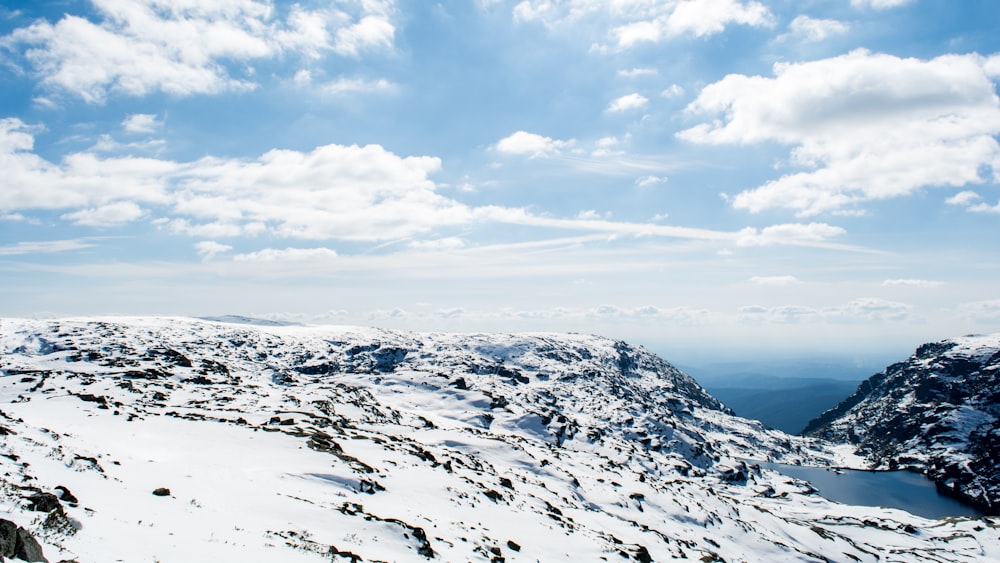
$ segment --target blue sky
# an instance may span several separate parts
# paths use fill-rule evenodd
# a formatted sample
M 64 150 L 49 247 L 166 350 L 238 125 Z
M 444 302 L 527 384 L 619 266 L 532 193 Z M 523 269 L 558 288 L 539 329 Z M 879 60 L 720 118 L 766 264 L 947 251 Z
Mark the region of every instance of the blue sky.
M 925 340 L 1000 329 L 1000 100 L 1000 13 L 994 0 L 605 0 L 319 1 L 68 0 L 53 2 L 5 2 L 0 9 L 0 250 L 0 314 L 7 316 L 108 314 L 249 315 L 314 323 L 362 324 L 423 330 L 569 330 L 628 338 L 673 355 L 693 350 L 906 350 Z

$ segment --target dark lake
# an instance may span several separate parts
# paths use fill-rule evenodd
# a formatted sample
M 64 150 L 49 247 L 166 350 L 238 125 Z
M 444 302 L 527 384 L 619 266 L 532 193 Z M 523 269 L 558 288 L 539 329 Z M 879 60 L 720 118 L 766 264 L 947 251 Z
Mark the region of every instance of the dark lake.
M 934 483 L 922 475 L 908 471 L 888 471 L 832 470 L 824 468 L 805 467 L 763 462 L 757 462 L 763 467 L 775 470 L 787 476 L 807 481 L 817 489 L 820 495 L 830 500 L 853 505 L 890 507 L 902 509 L 916 515 L 928 518 L 941 518 L 949 516 L 982 516 L 981 512 L 953 498 L 938 493 Z

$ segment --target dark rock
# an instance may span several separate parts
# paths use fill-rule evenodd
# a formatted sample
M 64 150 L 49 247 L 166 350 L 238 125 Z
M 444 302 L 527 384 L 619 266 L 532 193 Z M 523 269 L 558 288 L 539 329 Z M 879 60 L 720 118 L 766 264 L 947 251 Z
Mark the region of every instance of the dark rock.
M 62 511 L 62 507 L 57 496 L 51 493 L 40 492 L 25 498 L 29 504 L 28 509 L 39 512 L 50 512 L 54 510 Z
M 507 543 L 508 548 L 512 550 L 512 551 L 519 552 L 521 548 L 521 546 L 517 543 L 512 540 L 509 540 L 505 543 Z
M 8 520 L 0 519 L 0 557 L 9 557 L 13 555 L 17 540 L 17 532 L 18 526 L 14 523 Z
M 67 487 L 61 485 L 54 488 L 55 489 L 60 500 L 69 504 L 77 504 L 79 501 L 71 492 Z
M 152 494 L 156 496 L 169 496 L 171 493 L 170 488 L 160 487 L 153 490 Z
M 49 563 L 44 556 L 43 551 L 39 543 L 26 529 L 18 527 L 17 534 L 18 541 L 12 557 L 28 562 L 38 562 Z
M 30 532 L 18 526 L 12 521 L 0 519 L 0 559 L 9 557 L 29 562 L 47 562 L 40 545 Z

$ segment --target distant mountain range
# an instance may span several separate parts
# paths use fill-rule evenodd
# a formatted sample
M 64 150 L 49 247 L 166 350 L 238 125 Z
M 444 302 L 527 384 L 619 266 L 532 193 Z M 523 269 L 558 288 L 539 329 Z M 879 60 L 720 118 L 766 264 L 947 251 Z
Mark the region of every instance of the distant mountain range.
M 706 384 L 706 389 L 738 415 L 747 418 L 758 420 L 770 427 L 792 434 L 800 433 L 809 422 L 819 414 L 833 407 L 855 391 L 860 381 L 819 378 L 771 378 L 762 375 L 752 381 Z
M 897 510 L 841 505 L 818 496 L 812 487 L 754 463 L 763 460 L 821 467 L 865 465 L 847 446 L 787 434 L 733 414 L 685 373 L 645 350 L 620 341 L 585 335 L 417 333 L 346 327 L 277 326 L 245 319 L 88 318 L 53 320 L 0 319 L 0 557 L 87 561 L 551 561 L 556 560 L 873 561 L 890 552 L 896 561 L 1000 561 L 1000 543 L 994 523 L 958 518 L 945 525 Z
M 873 469 L 909 468 L 924 472 L 935 481 L 940 489 L 962 498 L 991 514 L 1000 514 L 1000 334 L 982 336 L 974 335 L 921 345 L 906 361 L 893 364 L 862 382 L 854 394 L 809 423 L 804 434 L 830 440 L 852 443 Z

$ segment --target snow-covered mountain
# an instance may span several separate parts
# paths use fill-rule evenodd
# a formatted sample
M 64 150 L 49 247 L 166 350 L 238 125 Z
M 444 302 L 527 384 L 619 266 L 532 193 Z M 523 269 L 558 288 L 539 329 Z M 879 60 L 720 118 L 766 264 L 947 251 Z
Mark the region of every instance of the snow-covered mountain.
M 804 432 L 809 435 L 856 444 L 858 454 L 864 456 L 871 467 L 881 469 L 910 468 L 924 472 L 943 489 L 977 505 L 990 514 L 1000 514 L 1000 334 L 956 338 L 922 345 L 908 360 L 891 365 L 863 382 L 852 396 L 811 422 Z
M 49 560 L 102 561 L 540 561 L 571 560 L 822 561 L 929 560 L 975 561 L 1000 558 L 996 521 L 975 519 L 927 520 L 896 510 L 838 505 L 816 495 L 811 487 L 746 461 L 760 459 L 824 466 L 862 462 L 818 440 L 790 436 L 734 416 L 689 377 L 643 349 L 599 337 L 570 334 L 426 334 L 347 327 L 264 326 L 193 319 L 112 318 L 43 321 L 0 319 L 0 472 L 0 549 L 6 550 L 5 530 L 37 539 Z

